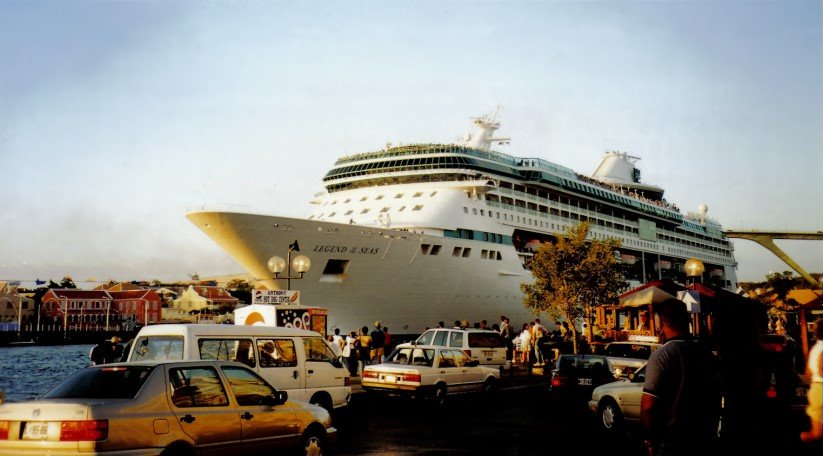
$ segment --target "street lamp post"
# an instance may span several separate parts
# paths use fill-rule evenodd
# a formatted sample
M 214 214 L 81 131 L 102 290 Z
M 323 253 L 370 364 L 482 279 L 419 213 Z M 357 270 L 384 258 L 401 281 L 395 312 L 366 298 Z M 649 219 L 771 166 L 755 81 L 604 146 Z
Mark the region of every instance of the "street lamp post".
M 705 270 L 704 265 L 702 261 L 696 258 L 689 258 L 685 264 L 685 268 L 687 275 L 691 280 L 692 288 L 696 283 L 700 283 L 702 279 L 702 275 Z
M 304 255 L 297 255 L 292 261 L 291 256 L 292 251 L 299 251 L 299 246 L 296 239 L 294 243 L 290 244 L 287 253 L 287 257 L 285 260 L 279 256 L 272 256 L 268 261 L 267 265 L 269 270 L 275 275 L 274 279 L 283 279 L 287 280 L 287 289 L 291 289 L 290 282 L 293 279 L 302 279 L 304 274 L 308 271 L 311 265 L 310 259 Z M 297 276 L 292 276 L 292 266 L 297 273 Z M 286 276 L 279 275 L 287 268 Z

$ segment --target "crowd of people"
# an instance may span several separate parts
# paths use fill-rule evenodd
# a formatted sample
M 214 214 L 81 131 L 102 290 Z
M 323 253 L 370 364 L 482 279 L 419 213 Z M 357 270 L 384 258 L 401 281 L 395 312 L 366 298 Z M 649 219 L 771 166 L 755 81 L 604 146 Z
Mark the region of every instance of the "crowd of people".
M 384 327 L 380 321 L 374 321 L 374 327 L 370 332 L 368 327 L 364 326 L 358 331 L 352 331 L 344 337 L 340 333 L 340 329 L 335 327 L 334 334 L 326 337 L 336 355 L 341 356 L 351 376 L 360 376 L 365 366 L 372 364 L 380 364 L 385 360 L 385 356 L 392 344 L 392 339 L 388 327 Z

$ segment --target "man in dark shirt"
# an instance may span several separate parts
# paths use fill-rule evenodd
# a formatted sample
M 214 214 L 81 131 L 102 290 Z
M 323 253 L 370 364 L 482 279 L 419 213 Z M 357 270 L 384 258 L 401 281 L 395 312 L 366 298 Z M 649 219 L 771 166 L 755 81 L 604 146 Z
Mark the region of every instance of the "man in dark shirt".
M 660 341 L 665 343 L 651 354 L 646 367 L 646 374 L 641 403 L 641 416 L 646 435 L 645 445 L 649 456 L 694 455 L 704 455 L 708 453 L 717 437 L 720 406 L 720 399 L 716 360 L 709 347 L 689 334 L 689 315 L 683 302 L 676 299 L 669 299 L 657 306 L 663 333 Z
M 382 326 L 380 321 L 375 321 L 375 329 L 370 333 L 371 341 L 371 352 L 370 352 L 372 364 L 378 364 L 382 363 L 384 354 L 385 336 L 382 330 Z

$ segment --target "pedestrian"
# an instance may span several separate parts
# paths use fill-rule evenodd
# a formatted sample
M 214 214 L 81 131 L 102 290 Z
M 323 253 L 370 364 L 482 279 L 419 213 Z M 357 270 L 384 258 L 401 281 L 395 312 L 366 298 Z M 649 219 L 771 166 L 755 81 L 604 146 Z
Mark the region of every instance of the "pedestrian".
M 107 352 L 106 363 L 119 362 L 123 355 L 123 346 L 119 344 L 120 340 L 119 336 L 113 336 L 110 340 L 110 351 Z
M 102 340 L 96 345 L 92 348 L 89 354 L 90 361 L 92 365 L 101 365 L 106 363 L 111 356 L 112 348 L 110 340 Z
M 391 345 L 392 342 L 388 327 L 384 326 L 383 328 L 384 338 L 384 354 L 383 358 L 381 362 L 385 360 L 385 357 L 386 353 L 390 353 Z
M 523 366 L 528 365 L 530 359 L 529 355 L 531 348 L 531 327 L 528 323 L 524 323 L 523 328 L 520 334 L 520 361 Z
M 345 340 L 346 344 L 343 351 L 343 356 L 349 371 L 350 376 L 356 376 L 358 372 L 358 354 L 357 356 L 358 344 L 357 334 L 355 331 L 351 331 Z
M 371 364 L 371 338 L 369 334 L 367 326 L 362 326 L 358 339 L 358 350 L 359 372 L 362 375 L 364 367 Z
M 504 341 L 506 348 L 506 360 L 513 360 L 513 337 L 514 339 L 513 330 L 509 323 L 509 319 L 504 316 L 500 316 L 501 324 L 499 332 Z
M 385 336 L 382 330 L 381 322 L 379 320 L 374 322 L 375 328 L 370 334 L 371 342 L 371 348 L 370 357 L 373 365 L 382 363 L 382 359 L 384 354 Z
M 336 359 L 342 356 L 342 349 L 337 343 L 334 339 L 334 335 L 328 335 L 327 334 L 326 339 L 329 343 L 329 345 L 332 350 Z
M 808 404 L 806 411 L 810 421 L 810 427 L 808 431 L 803 431 L 800 436 L 802 441 L 806 443 L 819 442 L 823 441 L 823 387 L 823 320 L 818 319 L 814 324 L 813 331 L 816 341 L 810 350 L 806 370 L 806 374 L 810 381 L 810 387 L 807 393 Z
M 339 350 L 339 355 L 337 356 L 342 356 L 342 353 L 345 346 L 345 339 L 340 335 L 340 331 L 339 327 L 334 329 L 334 334 L 332 337 L 332 342 L 338 346 Z
M 535 361 L 537 366 L 543 366 L 545 363 L 543 354 L 540 348 L 539 343 L 544 336 L 546 332 L 545 327 L 541 323 L 540 319 L 538 318 L 534 320 L 534 325 L 532 329 L 532 345 L 534 349 L 535 357 Z
M 644 442 L 648 456 L 695 455 L 710 453 L 717 436 L 721 402 L 717 372 L 717 361 L 708 345 L 688 334 L 690 317 L 683 301 L 668 298 L 657 306 L 662 329 L 661 342 L 666 342 L 652 353 L 647 363 L 641 403 L 641 418 L 646 437 Z

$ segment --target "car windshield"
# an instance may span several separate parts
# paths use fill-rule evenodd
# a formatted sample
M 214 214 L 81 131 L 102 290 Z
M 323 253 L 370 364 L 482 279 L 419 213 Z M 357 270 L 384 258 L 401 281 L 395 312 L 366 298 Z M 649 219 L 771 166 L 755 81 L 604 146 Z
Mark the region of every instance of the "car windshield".
M 653 350 L 653 346 L 641 344 L 614 344 L 614 343 L 607 346 L 605 353 L 606 356 L 642 359 L 648 359 Z
M 70 398 L 84 398 L 127 399 L 134 398 L 155 367 L 151 366 L 107 366 L 86 368 L 76 372 L 41 397 L 45 399 Z

